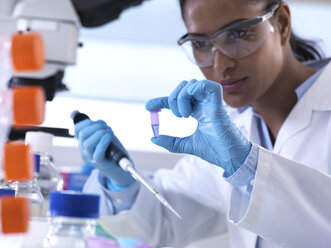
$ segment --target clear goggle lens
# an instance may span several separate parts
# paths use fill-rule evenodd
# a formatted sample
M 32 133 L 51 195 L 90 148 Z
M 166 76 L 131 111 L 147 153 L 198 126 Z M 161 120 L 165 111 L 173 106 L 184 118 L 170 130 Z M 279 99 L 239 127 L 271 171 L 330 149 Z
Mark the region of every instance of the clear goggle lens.
M 211 37 L 186 37 L 184 42 L 180 44 L 188 57 L 192 62 L 203 68 L 213 66 L 214 54 L 217 49 L 227 56 L 234 59 L 239 59 L 247 56 L 255 52 L 270 35 L 274 32 L 274 28 L 268 20 L 266 20 L 253 25 L 237 25 L 239 26 L 226 30 L 220 31 Z

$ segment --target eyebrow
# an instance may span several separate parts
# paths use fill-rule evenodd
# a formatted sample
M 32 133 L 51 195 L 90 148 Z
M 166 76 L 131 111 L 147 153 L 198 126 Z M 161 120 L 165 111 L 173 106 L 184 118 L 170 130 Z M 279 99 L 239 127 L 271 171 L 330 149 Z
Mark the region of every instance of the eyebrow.
M 243 21 L 250 20 L 250 18 L 239 18 L 241 19 L 237 19 L 220 28 L 219 27 L 218 31 L 215 32 L 217 32 L 228 27 L 232 26 L 234 24 L 239 23 Z M 206 34 L 196 33 L 188 33 L 185 35 L 190 36 L 206 36 Z

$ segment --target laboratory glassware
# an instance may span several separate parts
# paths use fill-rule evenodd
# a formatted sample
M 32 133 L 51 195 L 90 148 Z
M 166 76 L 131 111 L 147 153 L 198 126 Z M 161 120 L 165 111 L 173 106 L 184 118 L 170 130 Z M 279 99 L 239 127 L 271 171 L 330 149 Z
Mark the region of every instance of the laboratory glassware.
M 49 202 L 49 195 L 51 191 L 59 191 L 63 190 L 63 178 L 57 170 L 51 160 L 51 152 L 53 145 L 53 135 L 48 133 L 42 132 L 37 132 L 31 131 L 26 133 L 25 139 L 25 143 L 30 145 L 33 153 L 40 156 L 40 169 L 38 175 L 36 179 L 41 191 L 42 195 L 44 199 L 44 203 L 42 212 L 42 216 L 46 216 L 47 214 Z
M 30 146 L 23 143 L 25 142 L 7 142 L 5 145 L 4 161 L 5 177 L 5 187 L 7 187 L 16 190 L 16 197 L 24 197 L 29 200 L 30 206 L 31 216 L 35 217 L 39 217 L 41 214 L 43 203 L 43 198 L 35 176 L 33 172 L 34 164 L 35 160 L 31 153 Z
M 96 220 L 99 216 L 99 196 L 97 195 L 80 193 L 81 192 L 67 191 L 60 192 L 58 191 L 53 191 L 50 195 L 50 207 L 49 212 L 51 216 L 51 223 L 46 237 L 43 243 L 43 248 L 87 248 L 88 244 L 87 239 L 95 235 Z

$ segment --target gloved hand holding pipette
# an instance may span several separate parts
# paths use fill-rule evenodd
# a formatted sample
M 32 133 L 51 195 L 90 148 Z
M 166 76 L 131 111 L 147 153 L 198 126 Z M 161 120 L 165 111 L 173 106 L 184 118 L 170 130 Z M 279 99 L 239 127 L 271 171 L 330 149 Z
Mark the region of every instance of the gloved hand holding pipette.
M 150 191 L 157 200 L 159 201 L 180 219 L 181 217 L 166 200 L 134 167 L 132 162 L 123 146 L 113 134 L 112 130 L 103 121 L 91 122 L 88 116 L 76 110 L 72 112 L 71 118 L 72 118 L 75 125 L 76 137 L 78 137 L 80 149 L 86 162 L 93 164 L 103 173 L 111 179 L 116 182 L 116 184 L 123 188 L 127 187 L 131 184 L 133 179 L 135 179 Z M 130 175 L 131 179 L 130 181 L 127 175 Z M 108 136 L 112 136 L 110 140 Z M 123 174 L 128 173 L 130 174 Z
M 111 180 L 113 185 L 121 187 L 127 187 L 135 181 L 129 173 L 123 170 L 117 166 L 111 161 L 105 157 L 105 153 L 108 146 L 111 142 L 115 143 L 119 149 L 121 149 L 123 153 L 128 154 L 123 146 L 114 134 L 112 130 L 105 122 L 100 120 L 96 121 L 91 121 L 90 119 L 86 119 L 79 122 L 75 125 L 75 136 L 78 140 L 79 145 L 82 156 L 84 160 L 102 172 L 105 176 Z
M 197 120 L 198 124 L 196 131 L 190 136 L 184 138 L 180 138 L 162 135 L 157 138 L 152 138 L 152 142 L 172 152 L 179 153 L 185 153 L 195 155 L 209 162 L 221 167 L 225 170 L 225 176 L 230 176 L 244 163 L 251 149 L 252 144 L 244 137 L 240 131 L 231 120 L 224 107 L 222 100 L 222 88 L 218 83 L 207 80 L 198 81 L 192 79 L 190 82 L 184 81 L 176 87 L 169 97 L 161 97 L 153 99 L 147 102 L 146 109 L 150 111 L 165 108 L 169 109 L 178 117 L 187 117 L 191 116 Z

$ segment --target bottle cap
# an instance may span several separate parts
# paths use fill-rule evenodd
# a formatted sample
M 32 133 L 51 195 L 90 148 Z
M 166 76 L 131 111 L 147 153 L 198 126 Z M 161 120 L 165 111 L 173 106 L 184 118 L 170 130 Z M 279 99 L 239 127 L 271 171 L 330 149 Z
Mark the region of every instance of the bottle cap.
M 2 233 L 6 234 L 15 233 L 25 233 L 28 231 L 29 223 L 29 206 L 28 199 L 19 197 L 18 198 L 12 197 L 2 197 L 0 202 L 1 220 L 1 227 Z
M 39 86 L 21 86 L 12 88 L 13 96 L 13 123 L 15 126 L 34 125 L 38 125 L 42 124 L 44 120 L 45 104 L 45 94 L 43 89 Z
M 41 35 L 35 32 L 30 32 L 26 33 L 20 32 L 12 36 L 11 54 L 13 65 L 14 70 L 19 71 L 23 71 L 38 70 L 42 69 L 45 63 L 45 49 L 43 41 Z
M 4 156 L 3 161 L 5 180 L 8 181 L 12 181 L 31 180 L 33 176 L 33 157 L 31 153 L 30 146 L 25 144 L 21 141 L 15 141 L 13 142 L 6 142 L 4 149 Z
M 61 192 L 57 191 L 53 191 L 50 195 L 50 215 L 53 217 L 59 216 L 64 217 L 89 218 L 97 219 L 99 216 L 99 195 L 80 193 L 82 192 L 69 191 L 65 191 Z
M 9 188 L 0 188 L 0 198 L 8 196 L 15 196 L 15 192 L 17 192 L 13 189 Z
M 53 135 L 45 132 L 30 131 L 26 133 L 25 138 L 25 143 L 30 145 L 33 153 L 43 153 L 45 152 L 50 153 L 52 149 L 53 145 Z
M 44 120 L 45 104 L 46 100 L 45 99 L 45 94 L 43 88 L 40 86 L 21 86 L 12 88 L 13 96 L 13 123 L 15 126 L 34 125 L 38 125 L 42 124 Z

